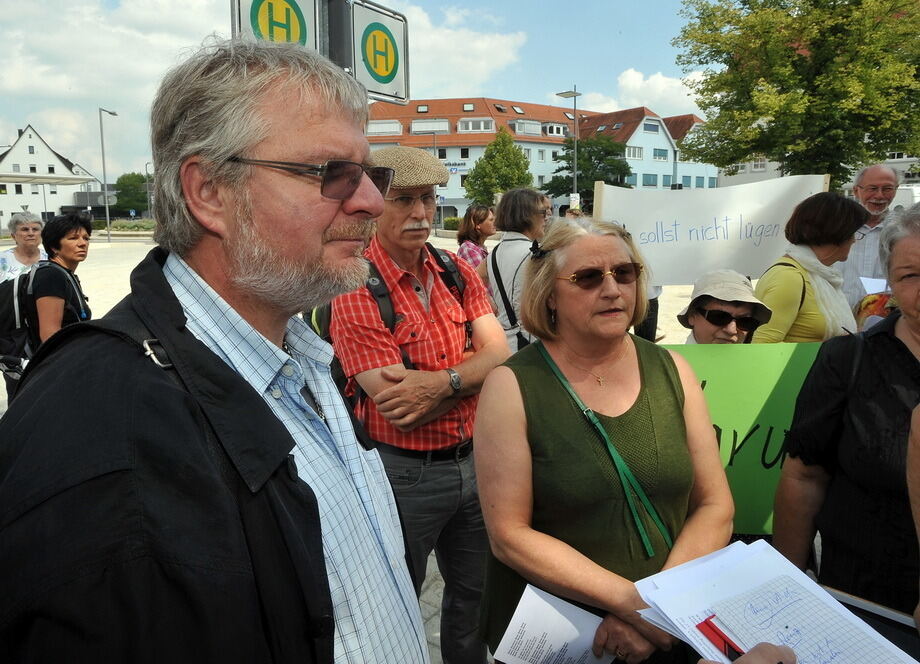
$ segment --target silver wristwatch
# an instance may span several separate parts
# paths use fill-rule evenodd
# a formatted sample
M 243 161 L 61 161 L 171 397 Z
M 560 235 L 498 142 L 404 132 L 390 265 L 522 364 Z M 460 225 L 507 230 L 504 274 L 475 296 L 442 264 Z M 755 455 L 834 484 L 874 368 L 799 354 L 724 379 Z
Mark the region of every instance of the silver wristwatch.
M 460 374 L 450 367 L 445 369 L 449 376 L 449 382 L 454 395 L 462 389 L 462 382 Z

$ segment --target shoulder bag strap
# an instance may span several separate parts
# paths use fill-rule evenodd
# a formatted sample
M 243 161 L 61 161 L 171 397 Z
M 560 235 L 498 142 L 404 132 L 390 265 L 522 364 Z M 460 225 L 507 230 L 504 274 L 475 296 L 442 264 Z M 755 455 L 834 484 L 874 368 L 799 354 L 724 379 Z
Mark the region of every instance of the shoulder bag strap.
M 806 293 L 806 284 L 804 275 L 799 272 L 802 282 L 802 287 L 798 309 L 800 311 L 803 305 Z M 786 266 L 794 268 L 798 273 L 800 269 L 795 265 L 791 263 L 785 262 L 777 262 L 766 270 L 768 271 L 774 267 L 779 266 Z
M 498 249 L 501 245 L 500 244 L 493 249 L 491 256 L 491 262 L 496 281 L 497 287 L 500 294 L 507 318 L 511 327 L 517 326 L 517 318 L 506 292 L 499 269 L 497 259 L 497 253 Z
M 549 354 L 542 342 L 537 341 L 537 346 L 543 358 L 570 397 L 604 442 L 615 466 L 636 528 L 642 541 L 646 554 L 651 559 L 655 554 L 645 527 L 639 516 L 635 498 L 637 497 L 658 529 L 669 549 L 673 547 L 673 541 L 665 525 L 641 486 L 614 445 L 594 412 L 584 404 Z

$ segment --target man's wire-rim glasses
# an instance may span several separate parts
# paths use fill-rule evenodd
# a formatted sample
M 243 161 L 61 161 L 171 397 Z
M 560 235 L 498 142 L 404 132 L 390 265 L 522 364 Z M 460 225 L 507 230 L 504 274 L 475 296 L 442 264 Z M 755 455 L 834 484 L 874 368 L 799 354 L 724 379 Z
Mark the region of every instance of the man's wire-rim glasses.
M 329 160 L 323 164 L 317 164 L 251 159 L 240 157 L 232 157 L 227 161 L 276 169 L 302 176 L 321 177 L 321 193 L 324 197 L 335 200 L 344 200 L 353 195 L 360 185 L 362 177 L 366 173 L 372 182 L 382 195 L 387 195 L 395 171 L 387 167 L 366 166 L 362 164 L 346 160 Z

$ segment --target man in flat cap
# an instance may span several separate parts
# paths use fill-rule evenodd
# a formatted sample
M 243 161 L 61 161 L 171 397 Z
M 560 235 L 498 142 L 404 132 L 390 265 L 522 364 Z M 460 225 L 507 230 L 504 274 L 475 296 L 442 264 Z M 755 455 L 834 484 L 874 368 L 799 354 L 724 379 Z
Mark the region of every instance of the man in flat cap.
M 441 620 L 441 652 L 447 664 L 486 662 L 485 648 L 477 635 L 479 604 L 488 542 L 479 505 L 474 469 L 472 431 L 478 392 L 486 375 L 510 354 L 502 328 L 494 316 L 482 281 L 465 262 L 448 253 L 444 257 L 426 247 L 436 206 L 435 185 L 447 183 L 449 172 L 431 153 L 415 148 L 398 146 L 379 150 L 371 154 L 372 165 L 392 168 L 396 172 L 375 235 L 364 255 L 377 269 L 391 300 L 394 317 L 392 328 L 383 320 L 377 296 L 365 287 L 334 299 L 330 329 L 334 347 L 349 381 L 349 390 L 359 390 L 356 411 L 379 451 L 400 507 L 418 593 L 424 580 L 427 557 L 434 548 L 445 584 Z

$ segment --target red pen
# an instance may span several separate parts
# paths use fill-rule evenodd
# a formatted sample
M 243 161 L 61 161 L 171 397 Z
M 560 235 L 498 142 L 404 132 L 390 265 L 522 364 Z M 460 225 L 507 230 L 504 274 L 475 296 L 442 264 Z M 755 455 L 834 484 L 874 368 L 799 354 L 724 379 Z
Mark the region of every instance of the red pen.
M 712 615 L 696 625 L 696 626 L 713 645 L 732 662 L 736 660 L 744 654 L 744 651 L 736 644 L 718 627 L 712 622 L 716 615 Z

